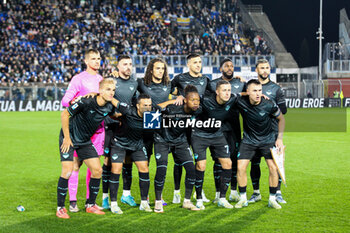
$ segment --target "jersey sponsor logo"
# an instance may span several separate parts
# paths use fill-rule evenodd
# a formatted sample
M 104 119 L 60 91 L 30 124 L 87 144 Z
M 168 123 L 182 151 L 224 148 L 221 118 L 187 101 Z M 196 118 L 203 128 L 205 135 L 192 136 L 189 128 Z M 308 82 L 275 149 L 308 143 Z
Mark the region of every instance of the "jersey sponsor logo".
M 239 87 L 239 85 L 234 85 L 234 88 L 238 89 Z
M 163 87 L 163 91 L 167 91 L 167 87 L 165 87 L 167 86 Z
M 158 111 L 144 112 L 143 121 L 143 128 L 146 129 L 160 129 L 161 127 L 161 113 L 157 110 Z
M 161 154 L 160 153 L 156 153 L 155 158 L 156 156 L 157 161 L 158 160 L 161 158 Z
M 190 81 L 185 81 L 186 84 L 190 84 Z
M 227 111 L 231 108 L 230 107 L 229 105 L 225 107 L 226 112 Z
M 90 112 L 91 114 L 95 112 L 94 110 L 90 110 Z
M 129 106 L 125 103 L 120 103 L 121 106 L 125 107 Z
M 259 112 L 260 117 L 261 116 L 263 116 L 267 113 L 263 112 Z
M 271 95 L 272 93 L 272 91 L 267 91 L 266 93 L 267 95 Z
M 135 89 L 133 88 L 135 87 L 131 86 L 128 88 L 132 91 Z
M 200 85 L 204 85 L 204 81 L 200 81 L 200 83 L 199 81 Z
M 72 110 L 76 109 L 78 107 L 78 103 L 76 103 L 72 106 Z
M 107 116 L 108 113 L 105 113 L 102 115 Z

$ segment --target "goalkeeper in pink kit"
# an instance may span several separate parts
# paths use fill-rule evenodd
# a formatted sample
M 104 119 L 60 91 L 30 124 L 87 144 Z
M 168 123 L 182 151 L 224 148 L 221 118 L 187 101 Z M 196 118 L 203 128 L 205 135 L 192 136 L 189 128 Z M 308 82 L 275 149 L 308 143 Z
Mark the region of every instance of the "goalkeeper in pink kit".
M 84 61 L 87 67 L 86 70 L 78 74 L 73 77 L 63 98 L 62 99 L 62 106 L 67 107 L 78 97 L 83 96 L 87 94 L 92 92 L 97 93 L 99 92 L 99 82 L 104 78 L 98 74 L 98 69 L 100 68 L 101 58 L 99 51 L 94 49 L 88 49 L 85 54 Z M 70 201 L 69 212 L 78 212 L 79 210 L 77 204 L 77 197 L 78 179 L 79 169 L 82 164 L 78 157 L 75 151 L 74 154 L 74 169 L 69 179 L 68 186 Z M 99 156 L 104 154 L 104 144 L 105 132 L 103 122 L 91 138 L 91 140 Z M 89 200 L 89 184 L 91 176 L 90 169 L 87 169 L 86 182 L 86 199 Z

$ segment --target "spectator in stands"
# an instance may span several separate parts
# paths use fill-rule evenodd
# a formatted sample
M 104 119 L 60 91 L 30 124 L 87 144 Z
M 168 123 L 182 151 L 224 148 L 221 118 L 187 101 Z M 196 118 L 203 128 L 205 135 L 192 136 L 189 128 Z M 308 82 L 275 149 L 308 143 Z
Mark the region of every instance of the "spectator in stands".
M 199 1 L 157 1 L 157 5 L 150 1 L 121 1 L 116 5 L 106 1 L 87 0 L 83 1 L 49 1 L 40 0 L 36 1 L 10 1 L 0 4 L 0 34 L 2 39 L 0 43 L 0 83 L 28 82 L 32 76 L 42 80 L 47 83 L 69 82 L 71 77 L 85 68 L 81 54 L 82 48 L 95 47 L 102 51 L 102 75 L 109 73 L 113 66 L 107 61 L 115 59 L 116 54 L 153 55 L 179 55 L 191 53 L 199 53 L 205 55 L 238 55 L 251 54 L 254 49 L 256 54 L 267 54 L 271 52 L 265 40 L 261 36 L 258 43 L 250 43 L 248 39 L 242 29 L 242 24 L 236 0 L 228 0 L 224 2 L 216 1 L 214 5 L 211 0 Z M 178 17 L 191 20 L 188 25 L 181 25 L 176 22 Z M 187 35 L 182 33 L 188 31 Z

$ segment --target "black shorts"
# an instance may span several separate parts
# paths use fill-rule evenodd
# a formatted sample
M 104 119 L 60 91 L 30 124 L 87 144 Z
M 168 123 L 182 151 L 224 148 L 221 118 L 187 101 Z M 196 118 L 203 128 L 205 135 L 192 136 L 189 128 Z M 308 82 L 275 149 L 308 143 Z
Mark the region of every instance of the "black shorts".
M 79 160 L 83 161 L 84 160 L 92 158 L 99 158 L 97 151 L 91 141 L 90 142 L 90 143 L 83 145 L 75 145 L 74 147 L 70 147 L 68 153 L 62 153 L 61 150 L 61 146 L 63 142 L 63 135 L 62 130 L 59 137 L 59 147 L 61 162 L 68 161 L 73 161 L 74 150 L 75 150 L 78 156 Z
M 112 143 L 110 154 L 111 162 L 114 163 L 123 163 L 126 156 L 130 156 L 132 160 L 132 161 L 136 162 L 141 161 L 148 161 L 147 153 L 145 147 L 142 148 L 144 149 L 138 150 L 131 150 L 125 149 L 117 145 L 113 144 Z
M 234 135 L 233 131 L 224 131 L 223 133 L 229 147 L 229 151 L 231 159 L 235 159 L 237 158 L 237 154 L 239 149 L 239 142 L 236 141 L 236 137 Z M 217 156 L 215 154 L 215 150 L 213 150 L 213 146 L 210 146 L 209 148 L 212 155 L 215 159 Z
M 143 135 L 143 139 L 145 147 L 147 152 L 147 156 L 150 157 L 153 153 L 154 137 L 154 132 L 152 131 L 150 132 L 144 132 Z
M 185 163 L 192 162 L 193 164 L 193 159 L 192 152 L 187 142 L 173 144 L 162 142 L 155 142 L 154 147 L 155 154 L 155 158 L 157 163 L 167 163 L 168 160 L 169 148 L 172 153 L 174 158 L 175 163 L 179 165 L 184 165 Z
M 212 138 L 204 138 L 192 135 L 191 140 L 191 144 L 193 149 L 195 161 L 198 162 L 196 161 L 206 160 L 206 151 L 208 147 L 211 147 L 214 153 L 210 155 L 212 155 L 213 159 L 220 158 L 230 158 L 230 155 L 229 146 L 224 136 L 219 137 L 214 139 Z
M 110 155 L 111 146 L 114 134 L 114 131 L 112 129 L 108 128 L 107 130 L 106 128 L 105 135 L 104 152 L 104 156 L 109 157 Z
M 243 143 L 240 144 L 240 149 L 238 154 L 237 157 L 238 160 L 246 159 L 247 160 L 251 160 L 254 156 L 258 156 L 265 157 L 265 159 L 272 159 L 272 157 L 270 149 L 271 148 L 274 146 L 274 143 L 259 146 Z

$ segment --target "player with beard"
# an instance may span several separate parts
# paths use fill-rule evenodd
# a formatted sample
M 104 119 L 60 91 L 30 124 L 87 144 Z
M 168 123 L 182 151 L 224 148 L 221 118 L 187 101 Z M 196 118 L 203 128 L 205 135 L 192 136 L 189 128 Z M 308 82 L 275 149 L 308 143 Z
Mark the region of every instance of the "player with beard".
M 241 132 L 239 116 L 239 111 L 235 108 L 231 108 L 230 111 L 232 116 L 223 126 L 223 132 L 229 146 L 232 163 L 231 187 L 231 191 L 229 199 L 231 201 L 239 201 L 239 195 L 237 191 L 237 156 L 240 140 L 241 142 Z M 226 58 L 220 62 L 220 70 L 222 73 L 221 77 L 210 82 L 210 91 L 214 93 L 216 92 L 217 83 L 223 80 L 229 82 L 231 85 L 231 94 L 237 94 L 246 91 L 246 83 L 239 77 L 234 77 L 234 66 L 232 60 L 228 58 Z M 216 192 L 214 203 L 218 203 L 220 196 L 220 183 L 222 168 L 220 162 L 216 159 L 215 160 L 213 170 Z M 216 154 L 215 151 L 210 148 L 210 152 Z M 213 158 L 217 158 L 214 154 Z
M 202 60 L 199 54 L 191 54 L 187 56 L 187 66 L 189 70 L 188 72 L 180 74 L 174 77 L 172 81 L 172 85 L 177 88 L 177 94 L 183 98 L 181 99 L 179 98 L 176 104 L 182 104 L 184 97 L 184 90 L 186 86 L 190 84 L 196 87 L 201 98 L 203 97 L 205 93 L 209 90 L 209 83 L 210 81 L 208 77 L 201 74 L 202 66 Z M 182 166 L 175 162 L 174 169 L 174 184 L 175 186 L 173 199 L 173 203 L 181 203 L 180 187 L 182 172 Z M 187 132 L 187 138 L 190 144 L 191 129 L 189 128 Z M 205 196 L 203 191 L 202 196 L 204 202 L 210 202 Z
M 131 106 L 136 98 L 136 93 L 138 85 L 136 79 L 132 77 L 132 60 L 130 56 L 126 55 L 120 55 L 117 60 L 117 70 L 111 74 L 116 78 L 117 83 L 114 97 L 119 101 L 127 104 Z M 108 194 L 109 182 L 111 171 L 110 154 L 110 150 L 111 140 L 113 140 L 113 132 L 119 127 L 119 122 L 108 119 L 105 123 L 106 132 L 105 145 L 105 157 L 103 167 L 102 179 L 103 183 L 102 207 L 106 209 L 110 208 Z M 122 203 L 127 204 L 131 206 L 136 206 L 136 202 L 131 194 L 132 172 L 132 163 L 129 156 L 126 156 L 125 162 L 123 165 L 123 194 L 121 198 Z
M 271 70 L 269 62 L 265 59 L 258 59 L 256 66 L 256 72 L 258 75 L 258 79 L 262 86 L 262 93 L 268 97 L 277 104 L 282 114 L 286 114 L 287 112 L 285 98 L 280 86 L 269 79 Z M 252 195 L 248 202 L 253 203 L 261 200 L 261 196 L 259 188 L 260 185 L 259 182 L 261 174 L 260 166 L 261 156 L 256 156 L 252 159 L 251 166 L 251 170 L 250 174 L 254 190 Z M 279 178 L 276 197 L 276 201 L 279 203 L 286 203 L 282 196 L 280 189 L 281 183 L 281 178 Z M 273 123 L 274 129 L 276 133 L 276 138 L 278 131 L 278 122 L 273 118 Z

